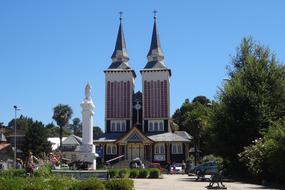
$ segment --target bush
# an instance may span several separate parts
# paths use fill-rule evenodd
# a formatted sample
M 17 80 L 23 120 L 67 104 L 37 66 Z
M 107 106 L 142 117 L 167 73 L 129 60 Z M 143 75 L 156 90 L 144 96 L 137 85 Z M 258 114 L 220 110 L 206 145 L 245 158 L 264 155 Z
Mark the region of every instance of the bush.
M 129 177 L 132 178 L 137 178 L 139 175 L 139 170 L 137 169 L 131 169 L 130 172 Z
M 111 169 L 110 171 L 109 169 L 110 178 L 115 178 L 119 177 L 119 170 L 117 169 Z
M 0 171 L 0 177 L 10 178 L 15 177 L 25 177 L 26 175 L 26 173 L 24 169 L 8 169 L 10 170 L 6 170 Z
M 0 176 L 0 189 L 3 190 L 22 190 L 24 185 L 26 182 L 25 178 L 3 178 L 5 177 L 1 178 Z
M 128 178 L 130 173 L 129 169 L 125 169 L 127 168 L 123 169 L 120 169 L 119 172 L 119 177 L 122 178 Z
M 39 168 L 39 169 L 35 171 L 34 175 L 37 177 L 49 177 L 51 174 L 51 167 L 49 165 L 45 165 Z
M 149 178 L 159 178 L 160 176 L 160 170 L 155 168 L 151 169 L 150 168 L 149 174 Z
M 140 169 L 139 172 L 138 178 L 147 178 L 149 174 L 149 170 L 147 169 Z
M 72 190 L 105 190 L 105 187 L 103 183 L 97 179 L 95 178 L 89 178 L 84 180 L 83 180 L 79 182 L 75 185 L 73 186 Z
M 132 190 L 134 186 L 133 180 L 129 179 L 111 179 L 113 180 L 106 181 L 105 184 L 106 190 Z

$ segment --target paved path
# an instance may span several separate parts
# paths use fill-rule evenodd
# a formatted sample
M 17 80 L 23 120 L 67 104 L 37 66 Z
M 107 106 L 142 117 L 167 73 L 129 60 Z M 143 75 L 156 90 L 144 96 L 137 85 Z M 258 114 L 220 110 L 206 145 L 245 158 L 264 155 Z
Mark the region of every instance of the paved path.
M 196 182 L 194 177 L 190 177 L 187 175 L 163 175 L 163 179 L 134 179 L 135 189 L 136 190 L 208 190 L 204 187 L 210 183 L 208 182 Z M 258 185 L 242 183 L 238 182 L 229 182 L 224 184 L 227 188 L 227 190 L 256 190 L 261 189 L 266 190 L 270 190 L 270 188 Z

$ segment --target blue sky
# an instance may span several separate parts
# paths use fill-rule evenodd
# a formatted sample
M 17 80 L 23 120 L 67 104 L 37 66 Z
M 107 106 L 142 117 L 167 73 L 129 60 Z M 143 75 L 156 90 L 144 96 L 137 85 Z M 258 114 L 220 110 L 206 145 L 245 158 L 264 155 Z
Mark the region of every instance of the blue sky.
M 234 1 L 224 0 L 209 1 L 203 0 L 168 1 L 146 0 L 142 1 L 124 0 L 103 1 L 87 0 L 83 1 L 65 0 L 16 0 L 0 0 L 0 7 L 0 117 L 0 122 L 6 123 L 14 117 L 13 105 L 19 105 L 22 109 L 19 113 L 41 121 L 46 124 L 52 121 L 52 108 L 59 103 L 68 104 L 74 109 L 74 117 L 81 117 L 80 104 L 84 96 L 84 86 L 88 80 L 92 86 L 92 97 L 96 106 L 94 122 L 96 126 L 104 127 L 104 75 L 103 70 L 107 68 L 111 62 L 110 57 L 113 51 L 118 28 L 118 12 L 123 11 L 123 25 L 130 61 L 130 66 L 137 72 L 136 90 L 141 90 L 141 79 L 139 71 L 146 63 L 146 55 L 149 49 L 153 22 L 153 9 L 158 11 L 158 26 L 161 42 L 165 55 L 165 63 L 172 70 L 171 87 L 171 114 L 177 109 L 186 98 L 192 99 L 198 95 L 204 95 L 211 99 L 215 98 L 217 88 L 226 76 L 226 68 L 235 52 L 243 37 L 251 36 L 257 41 L 271 48 L 279 60 L 284 64 L 285 56 L 285 1 L 245 0 Z

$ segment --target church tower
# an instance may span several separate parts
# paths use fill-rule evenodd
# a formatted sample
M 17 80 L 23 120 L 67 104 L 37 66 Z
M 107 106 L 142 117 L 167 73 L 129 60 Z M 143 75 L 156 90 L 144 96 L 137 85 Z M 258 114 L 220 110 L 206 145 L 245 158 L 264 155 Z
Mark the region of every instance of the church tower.
M 170 93 L 170 87 L 169 89 L 170 82 L 171 70 L 167 68 L 164 62 L 164 56 L 163 52 L 161 48 L 159 36 L 157 26 L 157 18 L 154 14 L 154 23 L 152 35 L 151 43 L 149 51 L 147 55 L 147 63 L 141 71 L 142 78 L 143 98 L 143 131 L 153 133 L 162 132 L 166 132 L 170 131 L 170 99 L 169 101 Z
M 129 59 L 127 51 L 126 46 L 122 25 L 122 18 L 120 15 L 120 20 L 118 33 L 115 48 L 113 53 L 111 57 L 112 62 L 108 69 L 104 70 L 105 76 L 105 113 L 105 129 L 106 133 L 112 132 L 116 132 L 121 133 L 128 131 L 132 126 L 132 99 L 134 91 L 134 81 L 136 76 L 134 71 L 130 68 L 128 63 Z

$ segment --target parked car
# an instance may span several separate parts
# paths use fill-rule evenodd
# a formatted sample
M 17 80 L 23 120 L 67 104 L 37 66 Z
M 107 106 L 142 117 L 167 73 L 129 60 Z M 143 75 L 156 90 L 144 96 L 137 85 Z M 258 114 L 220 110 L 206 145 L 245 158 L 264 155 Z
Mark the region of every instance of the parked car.
M 196 166 L 197 167 L 190 168 L 188 172 L 188 175 L 195 174 L 197 174 L 198 172 L 202 173 L 201 172 L 205 175 L 209 174 L 210 175 L 214 173 L 217 173 L 218 171 L 218 167 L 215 161 L 210 161 L 206 162 Z
M 182 163 L 174 163 L 176 164 L 172 164 L 170 167 L 170 174 L 181 174 L 183 172 L 182 167 Z

